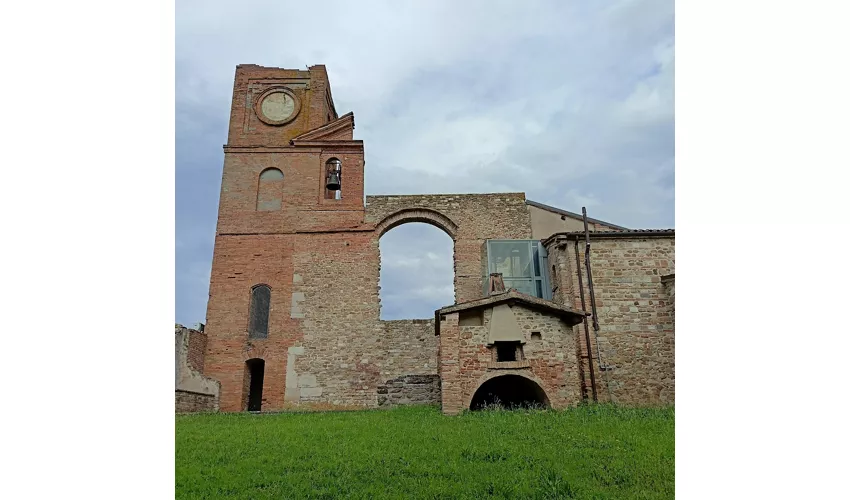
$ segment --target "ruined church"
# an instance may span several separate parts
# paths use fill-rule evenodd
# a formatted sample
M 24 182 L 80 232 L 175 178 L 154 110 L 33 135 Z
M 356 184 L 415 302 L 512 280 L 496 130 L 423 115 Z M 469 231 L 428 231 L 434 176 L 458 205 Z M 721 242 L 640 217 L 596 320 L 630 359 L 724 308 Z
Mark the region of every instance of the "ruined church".
M 436 404 L 447 416 L 492 405 L 532 405 L 560 409 L 586 401 L 607 401 L 629 405 L 671 404 L 674 400 L 674 231 L 670 229 L 631 229 L 525 199 L 524 193 L 364 196 L 364 142 L 354 138 L 354 114 L 337 114 L 325 66 L 298 70 L 240 65 L 236 69 L 221 186 L 206 322 L 192 329 L 176 325 L 176 411 L 275 411 L 293 408 L 314 409 L 376 408 L 410 404 Z M 380 320 L 379 276 L 380 272 L 379 238 L 388 230 L 407 222 L 426 222 L 445 232 L 454 243 L 454 303 L 435 311 L 432 319 Z

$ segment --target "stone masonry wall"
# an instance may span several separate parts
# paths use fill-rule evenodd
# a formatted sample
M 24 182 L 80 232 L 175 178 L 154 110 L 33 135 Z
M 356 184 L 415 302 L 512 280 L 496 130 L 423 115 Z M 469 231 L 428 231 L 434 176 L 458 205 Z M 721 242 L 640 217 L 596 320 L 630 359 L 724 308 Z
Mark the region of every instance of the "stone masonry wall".
M 673 404 L 675 397 L 675 369 L 674 352 L 675 336 L 673 320 L 672 298 L 662 281 L 662 276 L 674 273 L 674 240 L 673 236 L 650 238 L 625 234 L 617 238 L 591 238 L 591 262 L 600 331 L 596 340 L 591 328 L 591 348 L 600 400 L 610 400 L 618 403 L 640 405 Z M 561 299 L 577 308 L 581 308 L 577 273 L 581 271 L 588 312 L 590 308 L 590 298 L 584 263 L 584 242 L 579 243 L 580 268 L 576 268 L 573 241 L 557 249 L 550 248 L 550 259 L 554 252 L 560 276 L 557 285 L 562 288 Z M 582 331 L 579 341 L 583 353 L 587 352 Z M 598 364 L 599 357 L 605 369 L 600 371 Z
M 668 297 L 667 304 L 670 316 L 670 323 L 675 324 L 675 282 L 674 275 L 668 275 L 662 277 L 662 282 L 667 293 Z
M 212 395 L 192 392 L 189 391 L 175 390 L 175 413 L 213 412 L 217 410 L 217 404 L 216 397 Z
M 513 363 L 493 364 L 493 353 L 487 346 L 489 327 L 492 309 L 484 310 L 484 326 L 459 326 L 457 313 L 449 314 L 441 321 L 440 342 L 440 375 L 442 379 L 442 396 L 443 412 L 452 415 L 468 409 L 476 391 L 484 382 L 492 378 L 507 374 L 519 375 L 533 380 L 544 390 L 552 408 L 561 409 L 581 401 L 580 373 L 576 356 L 576 332 L 556 316 L 530 309 L 520 305 L 513 305 L 512 310 L 525 340 L 523 350 L 526 363 Z M 541 332 L 541 339 L 531 339 L 531 332 Z
M 437 374 L 431 375 L 409 375 L 389 380 L 383 385 L 377 386 L 378 406 L 383 407 L 417 404 L 440 404 L 440 379 Z
M 570 241 L 566 246 L 555 251 L 549 248 L 550 280 L 553 290 L 553 301 L 564 304 L 579 310 L 591 311 L 591 305 L 586 286 L 586 276 L 582 274 L 581 280 L 585 286 L 585 301 L 582 305 L 579 289 L 579 281 L 576 264 L 574 242 Z M 583 323 L 576 327 L 577 345 L 576 355 L 580 363 L 580 377 L 583 397 L 588 400 L 592 400 L 592 381 L 590 373 L 592 362 L 596 386 L 598 401 L 610 401 L 610 397 L 607 392 L 607 387 L 603 382 L 597 358 L 597 342 L 592 330 L 591 318 L 585 318 Z M 582 260 L 584 243 L 580 242 L 581 251 L 579 255 Z M 590 349 L 587 341 L 590 336 Z
M 380 321 L 379 283 L 380 264 L 379 241 L 383 227 L 376 231 L 298 234 L 292 249 L 291 318 L 297 322 L 293 330 L 301 332 L 301 339 L 287 345 L 284 405 L 299 404 L 372 407 L 395 402 L 381 394 L 404 377 L 437 375 L 437 345 L 433 320 Z M 423 220 L 421 209 L 437 212 L 429 222 L 450 220 L 455 244 L 456 290 L 461 300 L 481 297 L 483 284 L 480 269 L 480 246 L 486 238 L 527 238 L 531 232 L 522 194 L 460 196 L 452 195 L 367 197 L 366 224 L 376 224 L 394 214 L 406 214 L 394 222 L 400 223 Z M 439 397 L 432 382 L 426 399 Z M 494 224 L 492 213 L 501 213 L 504 220 Z
M 483 288 L 481 266 L 481 248 L 486 239 L 531 239 L 531 222 L 523 193 L 500 193 L 494 194 L 366 196 L 366 222 L 377 224 L 394 213 L 413 208 L 428 209 L 444 216 L 457 227 L 456 234 L 448 234 L 454 239 L 455 293 L 455 302 L 463 302 L 482 297 Z M 429 222 L 440 227 L 439 221 L 428 220 L 422 214 L 410 221 Z

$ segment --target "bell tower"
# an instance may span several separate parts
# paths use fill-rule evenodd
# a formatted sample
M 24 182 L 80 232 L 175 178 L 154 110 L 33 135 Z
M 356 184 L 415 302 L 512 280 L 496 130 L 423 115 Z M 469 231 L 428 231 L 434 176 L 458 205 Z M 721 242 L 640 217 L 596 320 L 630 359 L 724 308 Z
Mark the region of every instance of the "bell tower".
M 239 65 L 236 71 L 227 144 L 224 148 L 225 156 L 217 234 L 295 232 L 320 228 L 331 230 L 337 225 L 349 226 L 363 221 L 363 174 L 364 162 L 363 143 L 353 139 L 354 121 L 353 112 L 339 116 L 334 105 L 326 69 L 323 65 L 312 66 L 307 71 L 260 67 L 255 65 Z M 334 180 L 333 189 L 328 189 L 328 180 Z M 314 212 L 308 216 L 302 212 Z
M 204 374 L 221 381 L 221 410 L 245 411 L 248 400 L 267 409 L 283 406 L 288 350 L 299 339 L 301 317 L 295 308 L 300 292 L 293 292 L 303 274 L 294 261 L 312 258 L 308 249 L 325 234 L 364 228 L 364 142 L 353 139 L 354 113 L 337 115 L 325 66 L 310 66 L 306 71 L 239 64 L 236 69 L 227 143 L 224 147 L 224 162 L 205 331 L 208 339 Z

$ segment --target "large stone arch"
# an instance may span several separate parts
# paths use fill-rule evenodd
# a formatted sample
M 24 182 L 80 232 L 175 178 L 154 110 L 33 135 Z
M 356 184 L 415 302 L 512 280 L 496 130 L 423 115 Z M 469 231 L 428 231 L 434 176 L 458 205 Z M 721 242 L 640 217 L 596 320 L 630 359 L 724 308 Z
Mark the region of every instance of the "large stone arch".
M 520 377 L 534 384 L 539 388 L 543 395 L 547 406 L 552 408 L 552 398 L 544 383 L 538 377 L 526 370 L 500 370 L 489 372 L 479 378 L 472 386 L 472 390 L 467 391 L 464 395 L 463 405 L 463 409 L 470 409 L 472 403 L 475 396 L 485 383 L 498 378 L 508 376 L 515 376 Z
M 457 258 L 456 248 L 458 227 L 450 218 L 438 211 L 420 207 L 400 209 L 384 217 L 375 227 L 375 246 L 379 245 L 380 239 L 390 230 L 407 223 L 425 223 L 438 228 L 448 235 L 452 241 L 452 268 L 453 302 L 457 297 L 458 291 Z M 380 298 L 381 293 L 379 285 L 379 312 L 384 308 Z M 380 281 L 381 264 L 379 259 L 378 272 Z
M 432 225 L 444 231 L 451 237 L 453 241 L 457 240 L 458 225 L 445 215 L 435 210 L 419 207 L 413 208 L 401 209 L 385 217 L 374 227 L 378 238 L 379 238 L 388 231 L 402 224 L 413 222 L 420 222 Z
M 366 197 L 364 222 L 374 224 L 376 241 L 388 230 L 406 222 L 423 222 L 439 228 L 454 240 L 455 300 L 461 302 L 481 298 L 483 287 L 482 250 L 486 239 L 528 239 L 532 235 L 529 211 L 523 193 L 498 193 L 494 194 L 371 195 Z

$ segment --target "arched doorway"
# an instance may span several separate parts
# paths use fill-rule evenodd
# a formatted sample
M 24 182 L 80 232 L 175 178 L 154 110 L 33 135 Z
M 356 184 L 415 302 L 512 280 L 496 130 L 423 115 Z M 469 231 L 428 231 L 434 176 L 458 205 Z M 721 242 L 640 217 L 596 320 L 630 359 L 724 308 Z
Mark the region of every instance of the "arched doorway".
M 261 411 L 265 361 L 262 359 L 254 358 L 246 361 L 245 373 L 243 389 L 245 393 L 246 407 L 247 411 Z
M 543 389 L 535 382 L 525 377 L 517 375 L 501 375 L 488 380 L 481 385 L 475 393 L 470 404 L 470 410 L 478 410 L 490 407 L 501 407 L 507 409 L 532 408 L 549 408 L 549 401 Z

